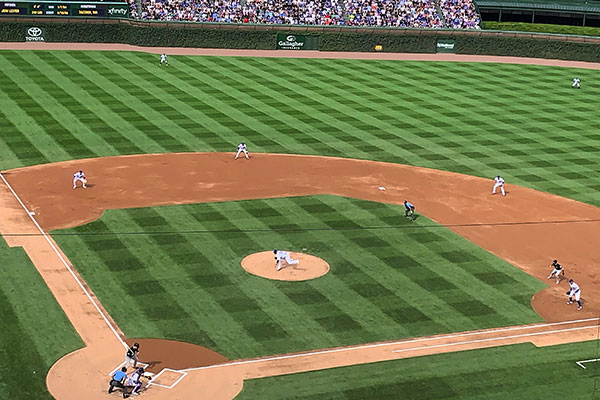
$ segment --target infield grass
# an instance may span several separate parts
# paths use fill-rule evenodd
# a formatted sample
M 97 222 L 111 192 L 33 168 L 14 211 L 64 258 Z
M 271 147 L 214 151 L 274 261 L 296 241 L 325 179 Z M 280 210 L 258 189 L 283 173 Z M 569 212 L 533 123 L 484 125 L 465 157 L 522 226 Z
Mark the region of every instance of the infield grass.
M 529 305 L 532 295 L 546 285 L 506 263 L 459 236 L 423 217 L 412 223 L 403 217 L 403 207 L 333 196 L 311 196 L 286 198 L 106 211 L 99 220 L 75 229 L 54 232 L 53 236 L 128 337 L 161 337 L 186 341 L 212 348 L 230 358 L 240 358 L 506 325 L 542 321 Z M 248 254 L 275 248 L 305 251 L 328 261 L 332 269 L 326 276 L 308 282 L 280 282 L 253 276 L 241 268 L 240 261 Z
M 240 141 L 247 142 L 250 152 L 294 153 L 359 158 L 430 167 L 490 178 L 501 173 L 509 185 L 515 183 L 600 206 L 600 182 L 600 120 L 596 119 L 600 89 L 596 71 L 524 65 L 464 63 L 214 57 L 171 56 L 169 67 L 159 67 L 157 55 L 125 52 L 37 51 L 0 51 L 0 124 L 3 130 L 0 140 L 2 169 L 70 159 L 124 154 L 199 151 L 233 151 Z M 582 90 L 569 88 L 574 75 L 582 79 Z
M 41 277 L 22 248 L 9 248 L 4 240 L 0 237 L 0 313 L 0 399 L 51 399 L 45 381 L 48 370 L 62 356 L 84 346 L 83 343 L 73 328 Z
M 538 348 L 531 344 L 523 344 L 452 353 L 324 370 L 320 371 L 244 381 L 244 388 L 236 399 L 244 400 L 257 399 L 320 399 L 335 400 L 394 399 L 429 400 L 434 399 L 455 400 L 495 400 L 518 399 L 543 400 L 574 398 L 585 400 L 600 399 L 600 362 L 587 364 L 588 369 L 582 369 L 574 362 L 598 357 L 597 343 L 590 342 Z

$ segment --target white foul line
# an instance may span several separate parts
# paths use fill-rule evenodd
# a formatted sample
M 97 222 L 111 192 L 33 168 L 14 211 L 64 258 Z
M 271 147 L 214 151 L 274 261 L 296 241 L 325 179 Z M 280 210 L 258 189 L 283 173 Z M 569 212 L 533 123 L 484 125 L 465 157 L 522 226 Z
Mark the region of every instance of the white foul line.
M 547 331 L 538 332 L 516 335 L 505 336 L 499 337 L 490 338 L 478 339 L 467 341 L 426 346 L 405 349 L 401 349 L 392 351 L 394 353 L 398 353 L 410 351 L 426 349 L 433 348 L 446 347 L 477 343 L 491 341 L 495 341 L 518 338 L 541 335 L 573 331 L 593 328 L 597 328 L 597 324 L 592 326 L 570 328 Z
M 577 323 L 595 321 L 600 318 L 590 318 L 577 320 L 519 326 L 513 326 L 505 328 L 482 330 L 483 331 L 467 332 L 444 335 L 402 340 L 391 342 L 385 342 L 361 345 L 350 347 L 345 347 L 293 354 L 229 362 L 220 364 L 184 369 L 180 371 L 192 371 L 231 366 L 275 361 L 335 353 L 340 352 L 361 350 L 386 346 L 392 346 L 409 343 L 414 343 L 432 340 L 436 340 L 479 335 L 500 332 L 504 332 L 516 330 L 522 330 Z M 561 332 L 566 330 L 559 330 L 557 331 L 547 331 L 543 333 Z M 597 324 L 593 326 L 597 328 Z M 586 326 L 584 329 L 590 328 Z
M 27 214 L 44 237 L 62 262 L 71 274 L 77 283 L 102 317 L 103 319 L 122 345 L 127 349 L 128 347 L 126 343 L 122 339 L 101 309 L 99 307 L 83 284 L 65 260 L 52 242 L 22 201 L 5 178 L 1 172 L 0 176 L 6 185 L 23 208 Z

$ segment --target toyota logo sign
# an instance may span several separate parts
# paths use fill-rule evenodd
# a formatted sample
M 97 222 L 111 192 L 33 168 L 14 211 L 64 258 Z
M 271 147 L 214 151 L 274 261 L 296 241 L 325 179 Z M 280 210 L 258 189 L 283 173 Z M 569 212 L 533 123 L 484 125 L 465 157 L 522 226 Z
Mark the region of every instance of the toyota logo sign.
M 38 37 L 42 35 L 42 29 L 37 27 L 32 27 L 27 30 L 28 35 L 34 37 Z

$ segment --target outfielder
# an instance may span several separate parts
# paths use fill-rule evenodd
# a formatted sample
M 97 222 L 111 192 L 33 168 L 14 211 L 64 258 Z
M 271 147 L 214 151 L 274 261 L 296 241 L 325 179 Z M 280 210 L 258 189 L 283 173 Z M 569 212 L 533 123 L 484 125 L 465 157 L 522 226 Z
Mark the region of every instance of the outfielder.
M 572 88 L 576 88 L 580 89 L 580 79 L 576 77 L 574 78 L 573 79 Z
M 553 269 L 551 273 L 547 278 L 547 279 L 551 279 L 554 275 L 556 279 L 556 284 L 559 284 L 560 280 L 560 277 L 561 273 L 564 277 L 565 273 L 565 272 L 562 266 L 558 263 L 556 259 L 552 262 L 551 266 Z
M 238 147 L 237 152 L 235 158 L 233 158 L 237 160 L 240 154 L 243 152 L 247 160 L 248 158 L 249 160 L 249 154 L 248 154 L 246 146 L 244 142 L 243 142 L 238 145 Z
M 405 212 L 405 217 L 410 217 L 410 221 L 414 221 L 416 217 L 415 216 L 414 214 L 415 210 L 415 206 L 409 202 L 405 200 L 404 202 Z
M 494 194 L 496 193 L 496 189 L 499 187 L 503 196 L 505 196 L 504 184 L 504 180 L 501 176 L 497 176 L 494 178 L 494 182 L 495 182 L 493 187 L 492 194 Z
M 85 190 L 87 187 L 86 185 L 87 181 L 86 177 L 82 170 L 80 170 L 75 173 L 74 172 L 73 185 L 73 189 L 76 189 L 77 186 L 77 182 L 80 181 L 82 182 L 82 186 Z
M 158 64 L 162 66 L 163 62 L 167 67 L 169 65 L 167 60 L 167 56 L 164 52 L 162 55 L 161 53 L 160 60 L 160 64 Z
M 572 304 L 573 302 L 573 298 L 574 298 L 578 305 L 577 310 L 581 310 L 582 308 L 582 304 L 580 300 L 581 292 L 579 285 L 574 282 L 573 279 L 569 279 L 570 290 L 566 292 L 567 296 L 569 296 L 569 301 L 568 299 L 567 304 Z
M 281 270 L 284 259 L 288 265 L 294 265 L 299 264 L 299 260 L 292 259 L 289 252 L 275 249 L 273 251 L 275 255 L 275 259 L 277 264 L 277 271 Z
M 138 356 L 139 350 L 139 343 L 135 342 L 131 347 L 130 346 L 126 353 L 126 367 L 128 368 L 131 362 L 133 361 L 133 367 L 136 368 L 137 366 L 137 362 L 139 362 Z

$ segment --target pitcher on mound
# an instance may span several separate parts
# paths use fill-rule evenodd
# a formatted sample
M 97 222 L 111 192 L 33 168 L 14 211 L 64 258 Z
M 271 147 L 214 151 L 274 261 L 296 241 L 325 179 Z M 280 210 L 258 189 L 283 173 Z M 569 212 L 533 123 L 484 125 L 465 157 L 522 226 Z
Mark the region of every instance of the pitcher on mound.
M 277 271 L 281 270 L 283 265 L 283 261 L 284 261 L 289 265 L 295 265 L 299 263 L 299 260 L 292 259 L 289 252 L 275 249 L 273 251 L 275 255 L 275 259 L 277 264 Z

